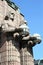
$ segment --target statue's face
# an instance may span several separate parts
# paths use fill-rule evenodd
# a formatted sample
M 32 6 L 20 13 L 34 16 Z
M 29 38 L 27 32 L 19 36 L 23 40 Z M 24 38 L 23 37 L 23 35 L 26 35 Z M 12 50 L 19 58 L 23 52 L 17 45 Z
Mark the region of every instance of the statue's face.
M 27 25 L 26 24 L 22 24 L 20 27 L 22 30 L 23 28 L 23 30 L 22 34 L 25 35 L 27 35 L 29 33 L 29 29 Z

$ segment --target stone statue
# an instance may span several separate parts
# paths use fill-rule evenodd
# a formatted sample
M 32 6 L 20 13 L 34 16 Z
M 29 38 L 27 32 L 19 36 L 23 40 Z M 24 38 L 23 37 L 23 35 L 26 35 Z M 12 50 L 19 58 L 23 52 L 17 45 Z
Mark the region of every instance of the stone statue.
M 13 12 L 10 16 L 9 18 L 9 16 L 5 16 L 5 18 L 2 24 L 1 25 L 2 31 L 7 32 L 11 32 L 16 30 L 17 29 L 17 31 L 14 33 L 14 37 L 15 35 L 16 34 L 17 37 L 17 35 L 21 36 L 22 36 L 22 40 L 28 40 L 26 41 L 30 40 L 31 44 L 32 42 L 36 44 L 36 43 L 40 43 L 41 41 L 40 35 L 38 34 L 34 34 L 32 37 L 30 34 L 29 29 L 24 20 L 24 24 L 20 25 L 19 23 L 20 26 L 17 28 L 15 27 L 14 23 L 13 19 L 14 21 L 14 16 Z M 18 32 L 18 30 L 22 30 L 20 31 L 22 32 Z M 12 21 L 13 21 L 13 22 L 12 23 Z M 19 33 L 17 34 L 16 33 Z
M 29 29 L 26 23 L 25 23 L 25 20 L 23 24 L 21 24 L 21 25 L 19 24 L 20 26 L 18 28 L 15 27 L 15 25 L 14 25 L 14 21 L 13 21 L 14 20 L 14 15 L 13 14 L 9 17 L 8 16 L 5 16 L 5 18 L 1 26 L 1 29 L 2 29 L 2 34 L 4 32 L 4 35 L 7 32 L 7 34 L 9 35 L 8 33 L 10 32 L 13 32 L 13 33 L 11 33 L 12 35 L 11 36 L 13 35 L 13 37 L 15 41 L 18 42 L 20 47 L 19 47 L 20 48 L 20 54 L 21 54 L 21 61 L 22 62 L 21 65 L 26 65 L 27 64 L 27 65 L 30 65 L 30 63 L 28 63 L 28 59 L 30 59 L 31 58 L 32 61 L 29 60 L 29 62 L 31 62 L 32 63 L 32 65 L 34 65 L 34 62 L 32 58 L 32 55 L 33 55 L 32 48 L 34 46 L 37 44 L 41 42 L 41 39 L 39 34 L 35 34 L 31 36 L 29 31 Z M 26 61 L 25 61 L 25 55 L 27 59 L 26 59 Z M 29 55 L 31 56 L 29 57 Z M 23 58 L 24 58 L 24 61 Z M 27 53 L 25 54 L 25 53 Z M 9 39 L 9 38 L 8 38 Z M 30 51 L 29 50 L 30 50 Z M 28 57 L 28 58 L 27 57 Z
M 1 39 L 0 46 L 0 60 L 1 58 L 0 63 L 2 65 L 34 65 L 33 54 L 32 47 L 35 46 L 35 45 L 40 43 L 41 42 L 41 38 L 39 34 L 37 34 L 31 35 L 29 29 L 28 25 L 27 27 L 27 23 L 24 19 L 24 16 L 19 12 L 18 11 L 18 7 L 13 3 L 9 1 L 11 0 L 7 1 L 9 0 L 0 0 L 0 7 L 1 5 L 0 10 L 1 8 L 0 13 L 1 13 L 0 16 L 1 17 L 0 20 L 0 41 Z M 5 9 L 5 13 L 3 13 L 3 8 L 6 7 Z M 3 7 L 2 5 L 3 3 Z

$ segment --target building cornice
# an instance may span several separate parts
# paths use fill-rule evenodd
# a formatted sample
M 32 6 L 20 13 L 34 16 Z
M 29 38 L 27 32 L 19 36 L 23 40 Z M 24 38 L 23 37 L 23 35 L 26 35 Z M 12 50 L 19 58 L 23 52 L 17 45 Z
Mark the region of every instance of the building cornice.
M 12 2 L 9 0 L 5 0 L 8 4 L 9 6 L 15 10 L 18 10 L 18 6 L 13 2 Z

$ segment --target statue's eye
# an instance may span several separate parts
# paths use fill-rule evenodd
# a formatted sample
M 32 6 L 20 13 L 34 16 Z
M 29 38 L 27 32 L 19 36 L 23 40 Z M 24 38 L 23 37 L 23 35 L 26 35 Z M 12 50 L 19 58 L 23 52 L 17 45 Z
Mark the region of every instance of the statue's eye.
M 6 15 L 4 19 L 4 20 L 8 20 L 10 18 Z

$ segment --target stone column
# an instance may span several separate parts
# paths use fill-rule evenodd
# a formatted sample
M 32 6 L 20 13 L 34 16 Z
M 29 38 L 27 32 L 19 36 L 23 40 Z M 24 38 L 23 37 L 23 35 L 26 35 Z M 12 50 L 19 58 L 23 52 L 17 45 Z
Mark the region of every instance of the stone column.
M 10 36 L 7 32 L 7 34 L 2 34 L 1 38 L 2 36 L 2 43 L 3 43 L 0 48 L 0 52 L 1 56 L 0 55 L 1 62 L 0 60 L 0 65 L 20 65 L 20 56 L 19 47 L 19 43 L 15 41 L 14 37 L 13 39 L 11 32 L 10 34 L 11 34 Z
M 12 35 L 13 34 L 9 35 L 8 33 L 7 42 L 7 55 L 8 65 L 20 65 L 20 56 L 19 47 L 19 43 L 16 41 L 15 40 Z
M 34 61 L 32 55 L 33 54 L 32 51 L 32 47 L 31 47 L 24 43 L 22 46 L 21 51 L 20 49 L 21 59 L 21 65 L 34 65 Z

